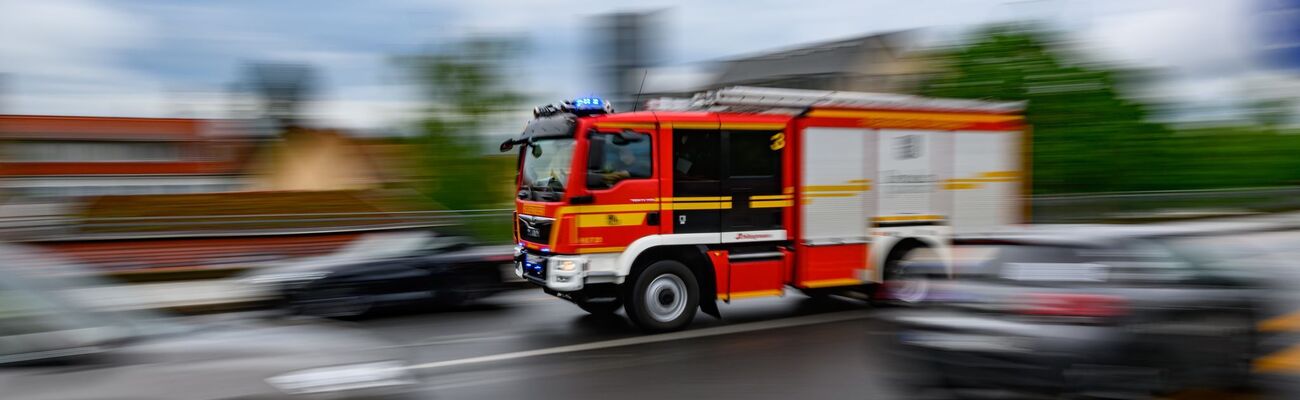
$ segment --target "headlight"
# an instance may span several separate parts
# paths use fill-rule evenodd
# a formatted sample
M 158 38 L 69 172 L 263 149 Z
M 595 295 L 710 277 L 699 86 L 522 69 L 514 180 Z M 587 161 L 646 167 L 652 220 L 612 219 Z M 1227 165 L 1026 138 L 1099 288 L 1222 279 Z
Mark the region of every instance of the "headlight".
M 564 260 L 559 260 L 556 267 L 558 271 L 563 271 L 567 272 L 574 271 L 578 269 L 578 263 L 573 260 L 566 259 Z
M 243 280 L 247 283 L 256 284 L 273 284 L 295 282 L 301 282 L 310 281 L 322 278 L 328 275 L 328 272 L 316 271 L 310 272 L 275 273 L 253 276 Z
M 399 361 L 385 361 L 369 363 L 317 368 L 298 371 L 276 376 L 266 379 L 267 383 L 288 394 L 309 394 L 408 385 L 417 383 L 405 369 L 405 364 Z

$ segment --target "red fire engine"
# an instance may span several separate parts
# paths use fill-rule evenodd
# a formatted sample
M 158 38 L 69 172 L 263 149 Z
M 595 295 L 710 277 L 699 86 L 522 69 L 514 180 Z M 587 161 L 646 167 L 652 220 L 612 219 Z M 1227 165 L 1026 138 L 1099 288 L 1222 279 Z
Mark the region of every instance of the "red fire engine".
M 1021 160 L 1026 148 L 1020 103 L 1002 103 L 883 94 L 737 87 L 702 93 L 691 99 L 655 99 L 649 111 L 614 114 L 603 100 L 590 98 L 539 108 L 521 136 L 502 143 L 502 152 L 520 147 L 515 233 L 517 274 L 592 313 L 612 313 L 622 306 L 635 324 L 650 332 L 685 328 L 699 309 L 718 318 L 717 301 L 784 295 L 791 288 L 813 295 L 853 289 L 899 301 L 917 301 L 926 295 L 925 272 L 907 271 L 902 260 L 924 248 L 946 261 L 949 238 L 956 233 L 1020 222 L 1024 215 L 1020 202 L 1027 171 Z

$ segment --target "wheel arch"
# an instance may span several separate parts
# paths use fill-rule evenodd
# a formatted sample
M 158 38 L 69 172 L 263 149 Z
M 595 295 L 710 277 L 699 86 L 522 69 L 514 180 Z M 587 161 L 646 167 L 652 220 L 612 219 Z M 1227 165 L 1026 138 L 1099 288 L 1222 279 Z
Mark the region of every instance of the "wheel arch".
M 699 287 L 699 305 L 702 311 L 714 317 L 721 317 L 716 304 L 717 292 L 716 272 L 707 255 L 708 248 L 703 244 L 682 244 L 680 245 L 666 245 L 650 247 L 639 252 L 630 265 L 626 277 L 625 284 L 634 284 L 636 277 L 640 271 L 656 261 L 663 260 L 673 260 L 682 263 L 694 274 Z
M 953 274 L 951 258 L 951 246 L 939 237 L 933 236 L 905 236 L 892 239 L 880 244 L 886 248 L 880 249 L 879 256 L 871 257 L 876 259 L 874 263 L 876 274 L 876 282 L 883 282 L 886 263 L 894 257 L 900 257 L 912 250 L 919 248 L 928 248 L 934 250 L 943 261 L 945 273 L 949 276 Z

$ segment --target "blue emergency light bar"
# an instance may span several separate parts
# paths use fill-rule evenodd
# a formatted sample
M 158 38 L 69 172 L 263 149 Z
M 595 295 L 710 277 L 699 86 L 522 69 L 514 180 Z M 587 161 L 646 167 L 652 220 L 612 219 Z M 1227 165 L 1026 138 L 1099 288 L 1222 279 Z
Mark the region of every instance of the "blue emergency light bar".
M 569 113 L 579 115 L 587 115 L 609 113 L 613 113 L 613 109 L 612 104 L 598 97 L 585 97 L 556 104 L 540 106 L 534 109 L 534 117 L 541 117 L 554 115 L 564 113 Z
M 603 99 L 596 97 L 575 98 L 572 103 L 575 109 L 575 110 L 594 111 L 598 110 L 603 111 L 605 108 L 607 103 Z

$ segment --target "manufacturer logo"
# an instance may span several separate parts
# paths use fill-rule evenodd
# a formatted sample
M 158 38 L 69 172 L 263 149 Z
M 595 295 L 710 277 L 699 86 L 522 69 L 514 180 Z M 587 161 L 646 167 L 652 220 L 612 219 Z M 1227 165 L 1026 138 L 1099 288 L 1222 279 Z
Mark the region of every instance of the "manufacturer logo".
M 917 158 L 921 156 L 921 137 L 918 135 L 905 135 L 895 138 L 895 159 L 905 160 Z
M 539 229 L 535 227 L 533 222 L 526 219 L 521 218 L 520 220 L 524 225 L 525 234 L 529 236 L 537 237 L 542 235 Z
M 773 236 L 770 234 L 764 234 L 742 233 L 738 233 L 735 238 L 735 240 L 754 240 L 767 239 Z

